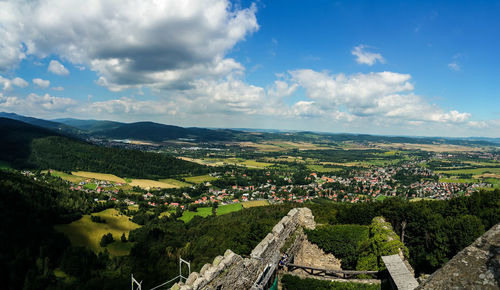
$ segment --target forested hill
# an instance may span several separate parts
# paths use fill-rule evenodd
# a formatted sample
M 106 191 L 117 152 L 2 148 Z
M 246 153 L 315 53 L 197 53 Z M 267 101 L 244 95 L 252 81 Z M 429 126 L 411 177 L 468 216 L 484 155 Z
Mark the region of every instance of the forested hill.
M 208 167 L 178 159 L 169 155 L 114 148 L 101 147 L 87 143 L 83 141 L 66 137 L 45 129 L 10 119 L 0 118 L 0 133 L 3 139 L 0 145 L 0 160 L 9 163 L 13 168 L 52 169 L 67 171 L 80 170 L 114 174 L 122 177 L 141 178 L 161 178 L 184 174 L 200 174 L 208 172 Z

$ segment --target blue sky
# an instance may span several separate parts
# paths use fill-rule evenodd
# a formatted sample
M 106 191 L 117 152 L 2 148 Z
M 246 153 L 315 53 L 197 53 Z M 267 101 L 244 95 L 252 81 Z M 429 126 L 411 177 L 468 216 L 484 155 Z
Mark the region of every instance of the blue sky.
M 49 119 L 64 117 L 107 119 L 128 122 L 146 120 L 185 126 L 266 128 L 401 135 L 454 136 L 481 136 L 500 137 L 500 39 L 500 25 L 496 18 L 500 13 L 500 2 L 496 1 L 321 1 L 240 1 L 232 3 L 224 0 L 189 1 L 96 1 L 47 0 L 43 1 L 0 1 L 0 97 L 0 110 Z

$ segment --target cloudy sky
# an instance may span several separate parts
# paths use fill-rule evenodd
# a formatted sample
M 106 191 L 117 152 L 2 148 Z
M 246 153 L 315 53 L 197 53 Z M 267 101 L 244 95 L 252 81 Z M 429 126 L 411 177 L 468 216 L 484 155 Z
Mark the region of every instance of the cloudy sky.
M 22 0 L 0 1 L 0 110 L 49 119 L 65 117 L 115 120 L 129 122 L 147 120 L 182 126 L 245 128 L 264 128 L 400 135 L 441 136 L 479 136 L 500 137 L 500 21 L 500 1 L 405 1 L 401 3 L 389 1 L 316 1 L 288 1 L 160 0 L 86 0 Z

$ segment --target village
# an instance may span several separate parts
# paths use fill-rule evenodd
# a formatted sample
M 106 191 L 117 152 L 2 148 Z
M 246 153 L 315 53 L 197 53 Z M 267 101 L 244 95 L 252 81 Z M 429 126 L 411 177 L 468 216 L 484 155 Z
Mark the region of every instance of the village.
M 84 192 L 95 196 L 94 202 L 103 202 L 124 203 L 130 206 L 162 207 L 167 210 L 174 210 L 178 208 L 182 210 L 191 209 L 203 206 L 210 206 L 214 204 L 225 205 L 259 200 L 265 201 L 269 204 L 290 203 L 304 203 L 319 199 L 328 200 L 332 202 L 352 203 L 381 201 L 388 197 L 399 197 L 411 200 L 439 200 L 448 199 L 458 196 L 468 196 L 481 188 L 490 187 L 489 183 L 439 182 L 440 175 L 427 168 L 419 166 L 419 163 L 411 161 L 398 166 L 376 167 L 360 170 L 353 170 L 338 176 L 334 174 L 323 174 L 315 172 L 308 173 L 303 180 L 294 180 L 291 175 L 283 172 L 259 171 L 267 177 L 261 182 L 247 175 L 244 171 L 234 170 L 210 174 L 215 180 L 176 189 L 166 189 L 150 187 L 144 188 L 135 186 L 131 189 L 122 183 L 88 178 L 79 182 L 65 181 L 69 190 Z M 239 185 L 235 182 L 216 182 L 220 180 L 231 180 L 236 178 L 246 181 L 246 185 Z M 23 171 L 26 176 L 35 176 L 29 171 Z M 224 186 L 220 184 L 231 184 Z

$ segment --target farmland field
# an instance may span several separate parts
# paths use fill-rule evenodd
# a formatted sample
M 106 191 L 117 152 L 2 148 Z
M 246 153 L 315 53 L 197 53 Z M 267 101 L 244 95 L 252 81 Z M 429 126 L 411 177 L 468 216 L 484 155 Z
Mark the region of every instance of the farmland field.
M 79 171 L 75 171 L 77 172 L 72 172 L 73 175 L 82 177 L 108 181 L 120 183 L 125 183 L 127 182 L 123 179 L 112 174 L 97 173 L 91 172 Z
M 70 182 L 77 183 L 78 183 L 86 179 L 86 178 L 73 175 L 69 174 L 59 171 L 54 170 L 50 170 L 52 176 L 60 177 L 62 179 Z M 48 171 L 41 171 L 45 173 Z
M 499 178 L 500 176 L 500 168 L 495 168 L 487 167 L 489 168 L 484 168 L 466 169 L 446 170 L 439 170 L 435 172 L 440 173 L 442 173 L 451 175 L 456 174 L 467 174 L 480 175 L 487 174 L 498 175 Z M 488 176 L 491 177 L 493 176 Z
M 255 200 L 253 201 L 249 201 L 243 202 L 241 203 L 244 208 L 256 207 L 261 206 L 265 206 L 269 205 L 269 204 L 267 200 Z
M 173 185 L 158 181 L 146 179 L 132 179 L 132 182 L 129 183 L 129 185 L 134 186 L 138 186 L 142 188 L 150 188 L 154 187 L 163 188 L 177 188 L 178 186 Z
M 195 176 L 187 177 L 183 178 L 188 182 L 193 183 L 202 183 L 208 181 L 216 180 L 218 178 L 209 175 L 208 174 L 206 175 Z
M 325 167 L 321 165 L 314 164 L 312 165 L 307 165 L 307 168 L 313 171 L 320 172 L 320 173 L 327 172 L 332 172 L 341 170 L 341 168 L 329 167 Z
M 199 209 L 198 207 L 196 212 L 188 211 L 187 210 L 183 212 L 183 214 L 179 219 L 187 223 L 188 222 L 195 216 L 207 217 L 208 216 L 212 214 L 212 207 L 200 207 Z
M 106 247 L 112 256 L 121 256 L 128 255 L 132 246 L 131 242 L 123 243 L 120 240 L 121 236 L 124 232 L 128 239 L 129 231 L 138 228 L 140 226 L 130 221 L 128 217 L 120 214 L 116 209 L 108 209 L 101 212 L 91 214 L 105 219 L 107 223 L 98 223 L 92 222 L 89 215 L 85 215 L 80 219 L 69 224 L 56 225 L 54 229 L 65 234 L 70 239 L 72 246 L 82 246 L 87 247 L 97 253 L 104 249 L 99 244 L 103 234 L 112 233 L 115 242 Z
M 241 203 L 236 203 L 232 204 L 222 205 L 217 208 L 217 215 L 222 215 L 237 211 L 241 210 L 243 207 Z
M 173 179 L 160 179 L 159 181 L 164 183 L 172 185 L 178 187 L 187 187 L 191 186 L 191 184 L 177 180 Z

